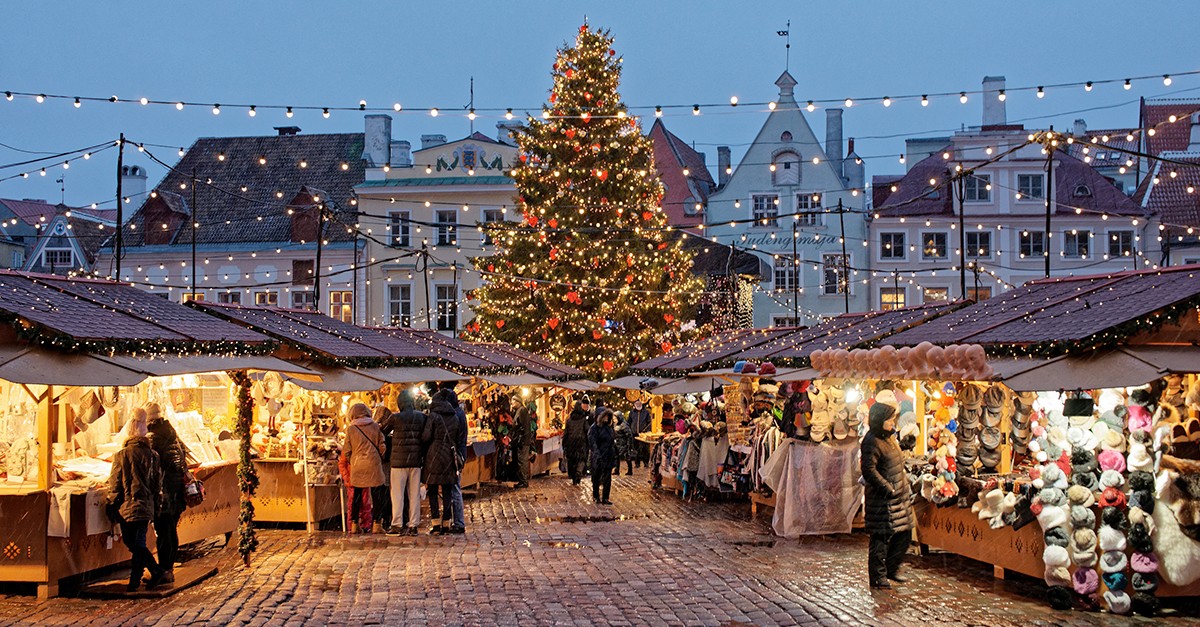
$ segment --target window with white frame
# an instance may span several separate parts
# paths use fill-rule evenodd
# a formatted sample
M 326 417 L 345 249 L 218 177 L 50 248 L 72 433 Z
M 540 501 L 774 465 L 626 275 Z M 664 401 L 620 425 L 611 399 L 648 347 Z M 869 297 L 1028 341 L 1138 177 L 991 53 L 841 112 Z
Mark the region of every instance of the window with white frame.
M 1021 200 L 1045 200 L 1045 178 L 1044 174 L 1017 174 L 1017 181 L 1018 192 Z
M 880 232 L 879 253 L 880 260 L 901 260 L 906 258 L 906 238 L 904 232 Z
M 967 298 L 974 301 L 978 302 L 992 298 L 992 287 L 978 287 L 976 288 L 967 288 Z
M 765 226 L 778 226 L 777 216 L 778 214 L 778 196 L 773 194 L 756 194 L 752 196 L 752 217 L 754 220 L 754 226 L 762 227 Z
M 880 309 L 884 311 L 904 308 L 906 305 L 906 287 L 882 287 L 880 290 Z
M 353 323 L 353 291 L 335 290 L 329 293 L 330 317 L 348 323 Z
M 315 293 L 310 290 L 293 290 L 291 293 L 291 308 L 298 309 L 316 310 Z
M 1030 231 L 1026 230 L 1021 232 L 1019 240 L 1019 254 L 1021 258 L 1038 257 L 1044 256 L 1046 252 L 1045 236 L 1045 232 L 1039 231 Z
M 435 300 L 437 327 L 438 331 L 456 331 L 458 327 L 458 314 L 457 289 L 455 285 L 440 285 L 436 287 Z
M 278 291 L 258 291 L 254 293 L 255 301 L 255 305 L 264 306 L 278 306 Z
M 411 226 L 410 221 L 411 213 L 408 211 L 393 211 L 388 213 L 388 227 L 389 239 L 388 244 L 393 247 L 397 247 L 406 248 L 411 246 Z
M 24 264 L 24 251 L 13 251 L 10 257 L 11 263 L 10 267 L 16 269 L 20 269 Z
M 773 164 L 773 178 L 774 184 L 778 186 L 789 185 L 799 185 L 801 178 L 801 160 L 799 155 L 794 152 L 789 151 L 782 153 L 775 157 Z
M 772 326 L 777 328 L 792 327 L 796 327 L 800 326 L 800 319 L 792 316 L 776 315 L 772 317 Z
M 1089 255 L 1090 247 L 1090 240 L 1091 232 L 1088 230 L 1072 229 L 1064 233 L 1063 256 L 1070 258 L 1076 258 L 1085 259 Z
M 924 303 L 941 302 L 947 302 L 949 299 L 949 289 L 944 287 L 926 287 L 924 290 Z
M 1135 255 L 1134 234 L 1132 230 L 1108 231 L 1108 255 L 1111 257 L 1122 257 L 1131 256 Z
M 490 245 L 494 242 L 492 238 L 488 233 L 487 225 L 504 221 L 504 211 L 501 209 L 485 209 L 482 213 L 484 228 L 481 238 L 482 245 Z
M 798 287 L 797 267 L 796 260 L 789 256 L 780 255 L 774 259 L 774 289 L 778 292 L 791 292 Z
M 437 225 L 436 230 L 437 236 L 436 241 L 436 245 L 454 245 L 457 238 L 457 210 L 440 210 L 436 212 L 436 221 Z
M 231 304 L 240 305 L 242 301 L 242 293 L 238 291 L 231 291 L 227 292 L 222 292 L 217 294 L 217 302 L 223 304 Z
M 964 178 L 964 201 L 971 202 L 986 202 L 990 201 L 991 178 L 989 174 L 971 174 Z
M 922 243 L 922 259 L 946 259 L 948 256 L 948 240 L 947 233 L 943 232 L 923 232 L 921 235 Z
M 823 253 L 822 258 L 822 293 L 828 295 L 845 294 L 848 289 L 848 260 L 846 255 L 835 253 Z
M 821 195 L 805 192 L 796 195 L 796 225 L 804 227 L 822 226 L 823 222 L 823 214 L 821 200 Z
M 205 293 L 182 292 L 180 303 L 197 302 L 203 302 L 207 300 Z
M 965 233 L 966 247 L 966 256 L 970 258 L 990 258 L 992 255 L 992 240 L 990 231 L 969 231 Z
M 68 268 L 74 266 L 74 258 L 73 251 L 69 248 L 44 248 L 42 255 L 42 265 L 49 267 Z
M 388 325 L 393 326 L 409 327 L 412 323 L 413 302 L 412 285 L 388 285 L 388 306 L 389 310 Z

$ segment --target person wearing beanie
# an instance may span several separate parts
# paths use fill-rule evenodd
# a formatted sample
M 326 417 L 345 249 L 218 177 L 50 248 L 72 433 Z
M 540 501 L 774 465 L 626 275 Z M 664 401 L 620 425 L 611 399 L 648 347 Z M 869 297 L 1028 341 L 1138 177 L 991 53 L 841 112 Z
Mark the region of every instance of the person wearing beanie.
M 888 580 L 904 582 L 898 571 L 910 544 L 914 517 L 911 502 L 912 494 L 904 468 L 903 455 L 896 437 L 897 408 L 883 403 L 876 403 L 870 409 L 868 417 L 869 429 L 861 444 L 861 473 L 865 483 L 865 526 L 870 535 L 868 569 L 870 585 L 874 588 L 891 588 Z

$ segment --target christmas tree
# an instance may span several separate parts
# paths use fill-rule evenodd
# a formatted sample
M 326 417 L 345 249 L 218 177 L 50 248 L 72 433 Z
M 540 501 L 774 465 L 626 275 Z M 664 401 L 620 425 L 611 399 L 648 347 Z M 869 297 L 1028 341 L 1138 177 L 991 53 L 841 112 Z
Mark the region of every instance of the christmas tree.
M 476 293 L 475 320 L 469 329 L 472 335 L 511 344 L 581 368 L 594 376 L 608 375 L 665 350 L 678 341 L 682 323 L 690 319 L 703 283 L 691 273 L 692 253 L 683 249 L 681 235 L 670 230 L 660 205 L 664 190 L 654 168 L 651 140 L 642 135 L 638 118 L 628 115 L 618 92 L 622 60 L 613 49 L 610 33 L 581 26 L 574 46 L 559 49 L 552 73 L 554 85 L 540 119 L 532 117 L 514 135 L 521 150 L 520 161 L 512 169 L 522 221 L 484 225 L 497 247 L 494 255 L 474 259 L 475 266 L 488 281 Z

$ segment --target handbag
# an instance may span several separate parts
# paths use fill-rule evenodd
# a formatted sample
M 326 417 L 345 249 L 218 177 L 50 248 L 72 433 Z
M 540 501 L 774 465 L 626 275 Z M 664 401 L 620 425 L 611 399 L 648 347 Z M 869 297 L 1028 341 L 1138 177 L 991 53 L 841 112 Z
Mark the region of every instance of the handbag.
M 185 472 L 184 481 L 185 481 L 184 490 L 185 502 L 188 507 L 196 507 L 203 503 L 206 495 L 206 490 L 203 482 L 197 478 L 189 470 Z
M 449 440 L 448 433 L 448 427 L 446 427 L 445 421 L 443 418 L 443 440 L 451 449 L 453 453 L 453 457 L 456 473 L 461 473 L 461 472 L 465 465 L 465 460 L 456 445 Z

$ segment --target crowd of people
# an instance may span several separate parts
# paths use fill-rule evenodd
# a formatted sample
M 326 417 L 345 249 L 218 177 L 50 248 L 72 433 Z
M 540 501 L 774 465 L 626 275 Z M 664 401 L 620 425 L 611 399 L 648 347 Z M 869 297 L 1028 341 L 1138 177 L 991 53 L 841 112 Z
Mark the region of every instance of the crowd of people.
M 595 503 L 611 505 L 611 476 L 620 473 L 621 463 L 625 463 L 627 475 L 632 475 L 635 466 L 640 467 L 649 464 L 649 445 L 637 439 L 638 435 L 651 431 L 650 414 L 641 401 L 636 401 L 628 415 L 603 407 L 592 408 L 586 397 L 576 403 L 564 426 L 563 443 L 566 470 L 573 484 L 580 485 L 585 475 L 590 475 Z

